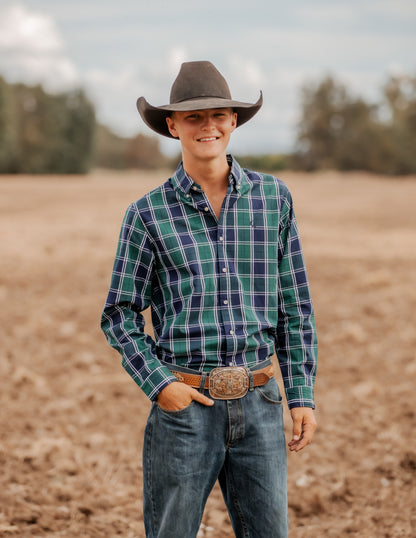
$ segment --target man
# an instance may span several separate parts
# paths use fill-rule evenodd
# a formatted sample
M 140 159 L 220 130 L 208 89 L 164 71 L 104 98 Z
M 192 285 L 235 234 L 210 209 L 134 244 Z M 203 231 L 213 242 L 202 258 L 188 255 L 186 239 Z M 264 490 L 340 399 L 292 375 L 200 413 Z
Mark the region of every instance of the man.
M 287 536 L 286 452 L 282 418 L 282 400 L 270 360 L 276 349 L 293 423 L 293 435 L 288 448 L 297 452 L 310 442 L 315 428 L 313 389 L 316 364 L 316 342 L 313 312 L 290 193 L 284 183 L 271 176 L 245 170 L 225 151 L 232 132 L 260 110 L 263 95 L 253 104 L 232 100 L 226 80 L 209 61 L 184 62 L 171 90 L 170 105 L 154 107 L 142 97 L 137 101 L 138 110 L 146 124 L 160 134 L 180 139 L 183 159 L 173 177 L 128 208 L 122 227 L 110 289 L 102 318 L 102 327 L 110 344 L 122 354 L 124 367 L 153 402 L 146 429 L 143 452 L 144 519 L 147 537 L 194 538 L 198 532 L 206 500 L 218 478 L 236 536 L 266 538 Z M 144 333 L 143 309 L 151 306 L 154 340 Z

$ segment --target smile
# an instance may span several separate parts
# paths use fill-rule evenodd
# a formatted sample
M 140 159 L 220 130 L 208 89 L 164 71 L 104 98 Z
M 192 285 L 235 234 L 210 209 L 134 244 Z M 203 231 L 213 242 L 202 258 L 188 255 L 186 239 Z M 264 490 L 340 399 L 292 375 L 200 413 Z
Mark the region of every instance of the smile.
M 204 137 L 206 138 L 201 138 L 197 140 L 200 142 L 208 142 L 217 140 L 217 137 Z

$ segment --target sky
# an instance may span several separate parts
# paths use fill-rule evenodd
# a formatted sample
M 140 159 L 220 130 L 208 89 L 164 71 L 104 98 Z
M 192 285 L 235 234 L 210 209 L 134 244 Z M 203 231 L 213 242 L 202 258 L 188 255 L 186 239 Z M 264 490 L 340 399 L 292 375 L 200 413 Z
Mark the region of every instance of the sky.
M 201 2 L 194 0 L 40 0 L 0 1 L 0 75 L 10 82 L 41 83 L 50 92 L 64 91 L 77 87 L 83 87 L 95 105 L 98 120 L 110 127 L 120 136 L 132 136 L 138 133 L 157 136 L 141 120 L 136 108 L 136 99 L 143 94 L 152 105 L 167 105 L 171 86 L 183 61 L 211 60 L 228 81 L 233 99 L 255 103 L 262 89 L 265 104 L 255 117 L 233 133 L 230 150 L 238 154 L 278 153 L 293 150 L 301 109 L 301 89 L 303 85 L 316 84 L 329 74 L 349 88 L 352 93 L 373 101 L 379 100 L 381 88 L 390 75 L 416 74 L 416 2 L 412 0 L 295 0 L 291 2 L 276 0 L 212 0 Z M 162 149 L 170 155 L 178 152 L 178 142 L 159 136 Z

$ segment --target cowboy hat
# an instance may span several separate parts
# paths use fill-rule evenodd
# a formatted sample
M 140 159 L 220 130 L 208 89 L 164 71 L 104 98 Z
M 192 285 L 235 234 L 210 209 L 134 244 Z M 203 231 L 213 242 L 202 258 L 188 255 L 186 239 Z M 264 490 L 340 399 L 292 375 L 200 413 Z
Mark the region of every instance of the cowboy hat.
M 170 96 L 170 104 L 158 107 L 150 105 L 143 96 L 137 100 L 137 108 L 144 122 L 153 130 L 162 135 L 173 138 L 168 129 L 166 119 L 173 111 L 186 111 L 219 108 L 232 108 L 237 114 L 237 127 L 246 122 L 254 116 L 263 104 L 262 91 L 257 102 L 253 104 L 233 100 L 226 80 L 210 61 L 194 61 L 183 63 L 177 77 L 172 86 Z

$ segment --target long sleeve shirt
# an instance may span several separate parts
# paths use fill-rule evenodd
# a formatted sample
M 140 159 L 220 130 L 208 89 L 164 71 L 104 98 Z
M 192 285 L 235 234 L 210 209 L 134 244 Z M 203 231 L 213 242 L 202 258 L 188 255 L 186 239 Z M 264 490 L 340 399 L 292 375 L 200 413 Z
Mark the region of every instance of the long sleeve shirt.
M 163 362 L 207 372 L 216 367 L 227 366 L 251 367 L 267 359 L 276 351 L 289 407 L 314 407 L 313 391 L 316 368 L 317 348 L 313 309 L 300 241 L 290 193 L 286 185 L 276 177 L 242 169 L 235 159 L 228 155 L 230 166 L 229 183 L 219 219 L 215 214 L 204 191 L 186 173 L 181 162 L 172 178 L 128 207 L 123 221 L 108 296 L 102 316 L 102 328 L 110 344 L 122 354 L 122 365 L 152 401 L 166 385 L 176 379 Z M 145 333 L 142 311 L 150 306 L 154 338 Z

